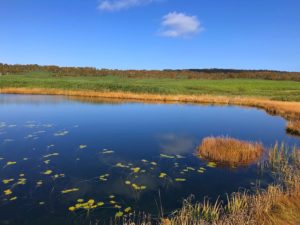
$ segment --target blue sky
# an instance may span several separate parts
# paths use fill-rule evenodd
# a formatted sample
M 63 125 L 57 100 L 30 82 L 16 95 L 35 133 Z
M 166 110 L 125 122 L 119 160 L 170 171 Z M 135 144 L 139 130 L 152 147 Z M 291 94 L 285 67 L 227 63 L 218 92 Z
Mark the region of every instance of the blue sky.
M 99 68 L 126 69 L 154 69 L 213 68 L 272 69 L 294 71 L 300 71 L 300 0 L 294 0 L 72 0 L 0 0 L 0 62 L 8 63 L 53 65 L 70 66 L 91 66 Z

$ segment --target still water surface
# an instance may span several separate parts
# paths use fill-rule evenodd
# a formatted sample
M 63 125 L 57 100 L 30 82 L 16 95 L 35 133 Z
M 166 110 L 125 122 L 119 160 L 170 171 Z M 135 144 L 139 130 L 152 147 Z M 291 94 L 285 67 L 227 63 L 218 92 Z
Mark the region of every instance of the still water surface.
M 267 175 L 261 176 L 256 165 L 240 168 L 209 167 L 206 162 L 196 157 L 195 150 L 203 138 L 209 136 L 229 136 L 245 140 L 262 142 L 266 148 L 277 142 L 284 142 L 290 145 L 300 145 L 300 140 L 285 133 L 285 120 L 276 116 L 271 116 L 261 110 L 231 106 L 216 106 L 184 104 L 146 104 L 142 103 L 101 101 L 95 102 L 78 100 L 62 97 L 19 95 L 0 95 L 0 224 L 28 224 L 32 225 L 73 224 L 85 224 L 98 218 L 104 223 L 107 218 L 113 217 L 119 212 L 126 214 L 136 211 L 142 211 L 156 215 L 162 205 L 165 214 L 180 207 L 183 199 L 193 195 L 196 200 L 201 200 L 207 195 L 213 199 L 243 188 L 251 189 L 258 180 L 265 186 L 270 180 Z

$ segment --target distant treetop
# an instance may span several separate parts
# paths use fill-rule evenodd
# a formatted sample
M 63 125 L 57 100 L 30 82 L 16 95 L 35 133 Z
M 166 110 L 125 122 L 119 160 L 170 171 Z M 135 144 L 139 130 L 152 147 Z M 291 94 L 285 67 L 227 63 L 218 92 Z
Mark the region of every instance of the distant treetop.
M 30 73 L 43 72 L 51 73 L 54 76 L 122 76 L 132 78 L 169 78 L 178 79 L 182 78 L 193 79 L 233 79 L 237 78 L 252 79 L 281 80 L 289 80 L 300 81 L 300 72 L 273 71 L 271 70 L 246 70 L 224 69 L 218 69 L 214 68 L 210 69 L 193 69 L 173 70 L 169 69 L 161 70 L 121 70 L 99 69 L 91 67 L 63 67 L 48 65 L 50 66 L 42 66 L 34 64 L 22 65 L 17 64 L 15 65 L 4 64 L 0 63 L 0 74 L 4 75 L 11 74 L 17 74 L 22 75 Z

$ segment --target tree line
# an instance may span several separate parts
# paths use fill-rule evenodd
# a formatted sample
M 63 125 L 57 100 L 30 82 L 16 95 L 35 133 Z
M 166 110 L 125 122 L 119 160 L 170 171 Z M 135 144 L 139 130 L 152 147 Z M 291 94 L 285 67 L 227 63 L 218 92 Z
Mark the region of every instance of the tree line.
M 122 76 L 130 78 L 172 78 L 203 79 L 232 79 L 236 78 L 255 79 L 278 80 L 289 80 L 300 81 L 300 72 L 273 71 L 271 70 L 246 70 L 224 69 L 195 69 L 173 70 L 165 69 L 167 70 L 121 70 L 99 69 L 92 67 L 62 67 L 50 65 L 48 66 L 42 66 L 34 64 L 23 65 L 17 64 L 13 65 L 0 63 L 0 74 L 3 75 L 14 74 L 18 74 L 22 75 L 34 72 L 47 72 L 54 76 Z

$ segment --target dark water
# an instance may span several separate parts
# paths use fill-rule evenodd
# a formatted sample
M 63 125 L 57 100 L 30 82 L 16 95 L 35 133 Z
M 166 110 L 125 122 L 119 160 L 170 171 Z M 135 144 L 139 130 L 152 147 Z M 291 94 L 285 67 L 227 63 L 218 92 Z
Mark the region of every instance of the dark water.
M 192 195 L 198 200 L 202 200 L 204 196 L 209 196 L 213 199 L 241 188 L 251 188 L 259 180 L 263 186 L 269 181 L 268 177 L 262 177 L 255 165 L 238 169 L 207 166 L 207 162 L 201 160 L 195 156 L 195 149 L 205 136 L 229 136 L 245 140 L 262 142 L 267 148 L 277 141 L 300 146 L 300 140 L 285 133 L 285 120 L 279 117 L 271 116 L 261 110 L 231 106 L 213 106 L 170 104 L 154 104 L 111 102 L 88 102 L 73 100 L 62 97 L 6 95 L 0 95 L 0 224 L 20 224 L 39 225 L 62 224 L 86 224 L 90 221 L 101 220 L 100 224 L 119 212 L 128 214 L 125 209 L 133 211 L 145 211 L 157 215 L 161 206 L 166 214 L 181 206 L 182 200 Z M 70 211 L 69 207 L 75 206 L 79 198 L 84 201 L 77 210 Z M 164 178 L 160 178 L 161 172 L 166 174 Z M 90 205 L 84 203 L 91 199 Z M 92 208 L 81 209 L 87 205 Z

